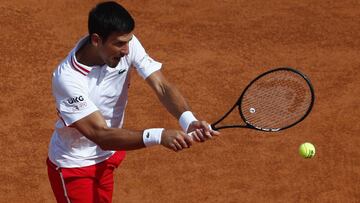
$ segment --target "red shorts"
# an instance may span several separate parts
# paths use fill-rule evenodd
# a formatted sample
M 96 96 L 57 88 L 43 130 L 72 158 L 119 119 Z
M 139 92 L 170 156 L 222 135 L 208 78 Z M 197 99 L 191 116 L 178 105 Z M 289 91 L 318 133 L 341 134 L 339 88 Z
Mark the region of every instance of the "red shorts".
M 125 157 L 125 151 L 118 151 L 108 159 L 100 163 L 90 166 L 75 168 L 60 168 L 58 167 L 48 159 L 47 160 L 48 176 L 55 196 L 58 203 L 101 203 L 105 203 L 112 202 L 113 184 L 114 183 L 113 174 L 114 169 L 117 168 Z

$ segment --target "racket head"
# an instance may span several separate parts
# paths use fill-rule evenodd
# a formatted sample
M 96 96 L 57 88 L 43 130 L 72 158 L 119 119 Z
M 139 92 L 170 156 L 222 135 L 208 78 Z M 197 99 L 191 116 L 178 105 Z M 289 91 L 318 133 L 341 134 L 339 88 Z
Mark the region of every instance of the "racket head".
M 291 127 L 304 120 L 311 111 L 314 103 L 315 97 L 313 86 L 308 78 L 304 74 L 299 71 L 289 67 L 281 67 L 266 72 L 260 75 L 250 82 L 246 88 L 245 88 L 237 102 L 239 113 L 242 119 L 246 124 L 244 127 L 270 132 L 280 131 Z

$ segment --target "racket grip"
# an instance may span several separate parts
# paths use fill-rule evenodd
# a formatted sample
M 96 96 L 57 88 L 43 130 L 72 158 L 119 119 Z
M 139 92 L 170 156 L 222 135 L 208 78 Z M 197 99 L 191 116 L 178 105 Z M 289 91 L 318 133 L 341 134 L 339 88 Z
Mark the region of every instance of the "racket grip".
M 192 140 L 194 140 L 195 132 L 196 131 L 193 131 L 187 134 Z M 213 130 L 211 126 L 212 125 L 208 125 L 209 129 L 212 131 Z

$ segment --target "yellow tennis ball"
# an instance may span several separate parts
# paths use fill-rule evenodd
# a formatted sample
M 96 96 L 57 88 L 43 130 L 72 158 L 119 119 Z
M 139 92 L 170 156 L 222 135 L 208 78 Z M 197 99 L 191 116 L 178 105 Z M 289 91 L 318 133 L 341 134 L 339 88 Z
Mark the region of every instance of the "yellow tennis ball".
M 299 148 L 299 154 L 304 158 L 313 158 L 315 155 L 315 147 L 312 143 L 306 142 L 302 144 L 301 144 Z

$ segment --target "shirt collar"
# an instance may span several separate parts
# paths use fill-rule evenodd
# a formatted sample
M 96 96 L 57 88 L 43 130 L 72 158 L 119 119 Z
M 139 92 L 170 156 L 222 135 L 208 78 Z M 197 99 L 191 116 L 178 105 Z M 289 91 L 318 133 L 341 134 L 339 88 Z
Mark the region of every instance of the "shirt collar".
M 71 57 L 70 61 L 71 65 L 74 69 L 82 74 L 82 75 L 87 76 L 90 71 L 97 66 L 87 66 L 78 62 L 75 55 L 77 51 L 80 47 L 86 43 L 89 38 L 89 36 L 86 36 L 82 38 L 77 44 L 71 55 Z

